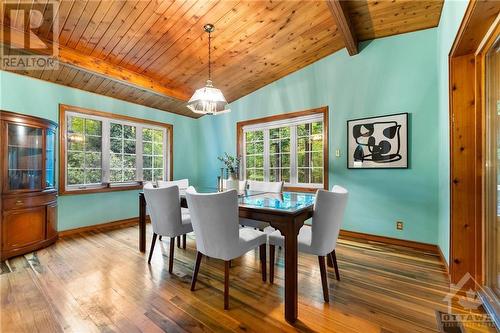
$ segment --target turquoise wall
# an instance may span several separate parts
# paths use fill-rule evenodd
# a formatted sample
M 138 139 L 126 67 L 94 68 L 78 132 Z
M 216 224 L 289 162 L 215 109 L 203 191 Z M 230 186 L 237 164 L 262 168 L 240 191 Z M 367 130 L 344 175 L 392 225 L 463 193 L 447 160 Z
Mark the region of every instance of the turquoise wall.
M 330 111 L 330 185 L 339 184 L 351 191 L 343 228 L 349 230 L 429 243 L 438 244 L 438 93 L 436 49 L 436 28 L 362 43 L 361 53 L 351 58 L 344 49 L 231 103 L 232 113 L 215 117 L 204 117 L 199 120 L 199 157 L 204 166 L 199 171 L 199 181 L 206 185 L 215 184 L 219 164 L 216 157 L 226 151 L 235 154 L 236 150 L 236 121 L 295 111 L 327 105 Z M 401 112 L 410 112 L 410 168 L 402 170 L 350 170 L 346 168 L 346 120 Z M 404 231 L 395 230 L 396 220 L 405 221 Z M 337 158 L 334 153 L 336 149 L 341 149 L 341 157 Z
M 181 116 L 83 91 L 7 72 L 0 71 L 0 109 L 33 115 L 58 122 L 58 109 L 59 103 L 72 105 L 130 116 L 173 124 L 174 128 L 174 179 L 189 178 L 193 183 L 197 181 L 198 167 L 196 151 L 197 143 L 195 136 L 196 120 L 187 117 Z M 69 195 L 59 197 L 58 214 L 58 225 L 60 231 L 83 226 L 108 222 L 138 216 L 137 191 L 122 191 L 108 193 Z
M 438 211 L 438 244 L 442 251 L 446 259 L 449 263 L 450 213 L 450 188 L 449 184 L 450 166 L 449 135 L 449 94 L 448 57 L 449 53 L 467 6 L 468 1 L 445 1 L 437 32 L 438 89 L 439 93 L 438 113 L 439 135 L 438 140 L 439 150 L 438 197 L 439 208 Z

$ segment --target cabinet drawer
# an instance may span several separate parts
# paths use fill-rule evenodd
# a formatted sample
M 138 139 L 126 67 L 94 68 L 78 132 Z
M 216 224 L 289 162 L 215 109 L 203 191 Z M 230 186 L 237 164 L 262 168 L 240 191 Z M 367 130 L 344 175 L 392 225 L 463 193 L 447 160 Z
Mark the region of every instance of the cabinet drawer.
M 15 209 L 19 209 L 28 207 L 32 207 L 45 205 L 51 202 L 56 200 L 56 194 L 45 194 L 33 196 L 21 196 L 6 198 L 3 199 L 3 210 Z

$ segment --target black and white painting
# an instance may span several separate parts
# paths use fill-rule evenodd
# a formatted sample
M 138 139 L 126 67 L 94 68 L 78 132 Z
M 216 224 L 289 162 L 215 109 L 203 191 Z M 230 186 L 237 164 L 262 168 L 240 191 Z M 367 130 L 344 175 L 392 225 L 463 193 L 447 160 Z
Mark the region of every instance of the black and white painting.
M 348 154 L 347 163 L 348 168 L 408 168 L 408 113 L 402 113 L 391 115 L 351 120 L 347 122 L 348 146 Z

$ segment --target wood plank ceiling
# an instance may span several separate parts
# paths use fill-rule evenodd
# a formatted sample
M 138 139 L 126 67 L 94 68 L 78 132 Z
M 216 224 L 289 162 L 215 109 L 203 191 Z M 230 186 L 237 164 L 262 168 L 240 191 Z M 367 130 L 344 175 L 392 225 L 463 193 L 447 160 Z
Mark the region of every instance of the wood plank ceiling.
M 203 86 L 207 78 L 207 37 L 202 28 L 205 23 L 215 23 L 212 44 L 213 78 L 215 86 L 221 89 L 229 102 L 235 100 L 345 47 L 345 40 L 327 3 L 323 1 L 185 0 L 126 1 L 92 0 L 62 0 L 55 2 L 59 27 L 54 34 L 55 25 L 49 20 L 50 0 L 29 0 L 33 7 L 41 8 L 44 15 L 41 27 L 32 30 L 41 40 L 52 41 L 57 35 L 61 62 L 58 70 L 18 71 L 22 74 L 187 116 L 198 117 L 186 108 L 185 104 L 195 89 Z M 344 2 L 343 7 L 358 42 L 438 26 L 443 0 L 395 0 L 389 1 L 358 0 Z M 15 27 L 17 17 L 7 16 L 2 25 Z M 9 41 L 2 41 L 4 52 L 12 52 Z M 73 60 L 62 59 L 62 54 L 71 55 Z M 127 73 L 113 76 L 110 72 Z M 149 81 L 155 84 L 135 84 Z M 137 74 L 135 81 L 129 79 Z

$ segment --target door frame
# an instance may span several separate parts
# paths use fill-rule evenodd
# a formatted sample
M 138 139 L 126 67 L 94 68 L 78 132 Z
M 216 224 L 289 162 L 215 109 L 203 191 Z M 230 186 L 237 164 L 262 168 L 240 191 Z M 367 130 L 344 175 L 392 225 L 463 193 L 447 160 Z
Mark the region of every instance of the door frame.
M 485 221 L 484 183 L 485 179 L 485 105 L 485 54 L 499 35 L 500 1 L 471 0 L 468 6 L 449 55 L 450 158 L 450 281 L 456 284 L 468 273 L 473 277 L 463 287 L 477 289 L 485 283 L 484 241 Z

